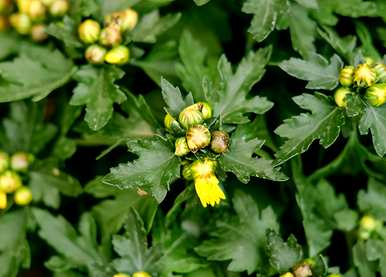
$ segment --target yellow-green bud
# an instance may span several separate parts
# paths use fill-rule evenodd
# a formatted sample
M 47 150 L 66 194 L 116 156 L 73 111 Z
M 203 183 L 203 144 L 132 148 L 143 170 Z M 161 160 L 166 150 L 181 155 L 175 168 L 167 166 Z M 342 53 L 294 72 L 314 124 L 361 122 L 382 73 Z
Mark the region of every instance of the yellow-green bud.
M 46 25 L 42 24 L 39 24 L 37 25 L 32 26 L 31 33 L 31 37 L 33 41 L 38 42 L 42 42 L 48 39 L 48 35 L 46 31 Z
M 116 273 L 118 274 L 114 274 L 113 277 L 130 277 L 130 275 L 123 273 Z
M 5 192 L 0 191 L 0 209 L 5 209 L 7 206 L 7 196 Z
M 28 9 L 27 14 L 33 22 L 34 21 L 39 21 L 44 19 L 46 14 L 46 8 L 44 4 L 39 0 L 31 0 Z
M 164 125 L 166 129 L 172 132 L 180 132 L 182 129 L 180 125 L 176 119 L 168 113 L 167 113 L 164 118 Z
M 0 151 L 0 174 L 4 172 L 4 171 L 8 169 L 9 165 L 9 155 L 6 153 L 2 151 Z
M 7 170 L 9 171 L 7 171 L 0 175 L 0 191 L 4 192 L 5 193 L 11 193 L 18 189 L 18 188 L 22 186 L 22 181 L 20 177 L 17 173 Z
M 201 112 L 197 110 L 195 106 L 190 106 L 186 108 L 179 114 L 179 121 L 182 126 L 186 129 L 187 129 L 192 126 L 199 124 L 200 124 L 204 121 L 203 116 Z
M 191 169 L 192 175 L 194 179 L 201 178 L 205 178 L 213 174 L 214 174 L 217 164 L 217 162 L 208 158 L 206 158 L 202 160 L 197 160 L 190 165 Z
M 219 154 L 223 153 L 227 151 L 229 147 L 229 136 L 226 132 L 222 131 L 213 131 L 211 135 L 211 148 L 214 152 Z
M 0 14 L 6 14 L 10 12 L 12 8 L 12 0 L 0 0 Z
M 294 277 L 294 276 L 291 272 L 287 272 L 281 275 L 279 276 L 282 277 Z
M 28 15 L 20 13 L 16 14 L 12 14 L 10 17 L 10 22 L 12 27 L 20 34 L 24 35 L 29 34 L 29 33 L 31 29 L 31 21 Z
M 125 47 L 127 46 L 118 46 L 108 51 L 105 57 L 105 61 L 108 63 L 112 64 L 121 65 L 126 63 L 129 61 L 130 53 L 129 48 Z
M 101 30 L 99 41 L 102 45 L 110 47 L 119 45 L 121 43 L 122 39 L 120 31 L 118 26 L 113 25 L 111 25 Z
M 11 166 L 11 168 L 16 171 L 26 171 L 33 160 L 33 156 L 30 154 L 23 152 L 17 152 L 11 156 L 11 162 L 10 160 Z
M 362 217 L 359 223 L 361 229 L 365 230 L 370 231 L 370 232 L 375 230 L 376 229 L 378 225 L 377 220 L 373 217 L 369 215 L 366 215 Z
M 68 12 L 69 8 L 69 2 L 66 0 L 56 0 L 50 5 L 50 9 L 49 10 L 51 15 L 55 17 L 62 17 Z
M 149 273 L 142 271 L 138 272 L 136 272 L 131 276 L 134 277 L 152 277 Z
M 49 7 L 57 0 L 41 0 L 41 1 L 45 6 Z
M 128 30 L 133 30 L 137 24 L 138 20 L 138 13 L 132 9 L 128 9 L 123 11 L 112 13 L 112 14 L 105 17 L 105 25 L 107 26 L 111 24 L 113 24 L 118 25 L 121 31 L 124 32 Z
M 353 77 L 355 68 L 352 66 L 345 66 L 345 67 L 341 69 L 339 76 L 339 81 L 342 86 L 348 87 L 352 85 L 353 81 Z
M 182 175 L 185 180 L 193 180 L 193 176 L 191 166 L 190 164 L 187 164 L 183 166 L 182 171 Z
M 312 272 L 311 267 L 310 265 L 306 263 L 302 263 L 302 264 L 298 266 L 293 270 L 293 275 L 294 273 L 295 277 L 308 277 L 312 276 Z
M 367 89 L 365 97 L 372 106 L 379 106 L 383 105 L 386 101 L 386 84 L 384 83 L 379 83 L 381 84 L 376 84 Z
M 32 193 L 30 189 L 27 187 L 23 186 L 19 188 L 18 188 L 15 193 L 14 196 L 14 200 L 17 205 L 24 206 L 30 204 L 32 200 Z
M 211 118 L 212 116 L 212 109 L 210 105 L 208 103 L 204 102 L 199 102 L 198 105 L 199 103 L 200 110 L 203 116 L 203 119 L 206 120 Z
M 337 106 L 341 108 L 345 108 L 347 105 L 347 98 L 346 100 L 347 95 L 351 94 L 351 91 L 348 89 L 344 87 L 340 87 L 342 88 L 337 89 L 334 95 L 334 99 Z
M 85 57 L 87 61 L 93 64 L 100 64 L 104 63 L 105 56 L 107 51 L 106 50 L 106 49 L 99 45 L 95 44 L 93 44 L 88 47 L 85 52 Z
M 211 140 L 211 136 L 210 132 L 208 128 L 202 125 L 198 125 L 191 127 L 187 130 L 186 135 L 186 139 L 189 149 L 194 153 L 198 151 L 200 149 L 204 148 L 209 145 Z
M 344 277 L 342 275 L 338 274 L 330 274 L 326 277 Z
M 376 79 L 376 74 L 368 64 L 359 64 L 356 68 L 354 72 L 354 82 L 357 86 L 362 87 L 368 87 L 374 84 L 374 83 Z
M 4 16 L 0 15 L 0 32 L 5 31 L 8 29 L 9 25 L 9 21 L 7 16 Z
M 81 41 L 87 44 L 91 44 L 97 42 L 99 38 L 100 30 L 100 24 L 96 21 L 91 19 L 87 19 L 79 25 L 78 31 L 79 37 Z
M 18 0 L 16 1 L 17 7 L 20 13 L 26 13 L 24 14 L 28 13 L 29 7 L 31 0 Z
M 386 82 L 386 65 L 382 63 L 378 63 L 374 65 L 373 69 L 376 75 L 376 82 L 382 82 L 380 83 Z
M 187 155 L 190 151 L 190 150 L 187 144 L 186 139 L 185 137 L 179 137 L 181 138 L 177 138 L 175 142 L 175 155 L 178 156 L 182 156 Z

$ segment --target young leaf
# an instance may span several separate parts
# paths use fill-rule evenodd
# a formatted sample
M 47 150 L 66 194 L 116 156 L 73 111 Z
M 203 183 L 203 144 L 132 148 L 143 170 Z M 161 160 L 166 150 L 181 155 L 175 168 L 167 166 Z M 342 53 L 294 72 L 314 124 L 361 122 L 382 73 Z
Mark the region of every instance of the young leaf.
M 330 64 L 322 55 L 314 54 L 310 56 L 309 60 L 303 60 L 296 58 L 291 58 L 288 60 L 284 61 L 279 64 L 279 67 L 290 75 L 299 79 L 308 81 L 306 88 L 311 89 L 318 89 L 333 90 L 338 84 L 339 73 L 341 68 L 343 67 L 343 63 L 338 55 L 333 55 L 330 60 Z
M 280 164 L 281 163 L 293 157 L 306 151 L 314 140 L 319 139 L 319 142 L 325 149 L 332 145 L 339 135 L 341 127 L 344 125 L 345 121 L 344 111 L 336 106 L 330 104 L 329 98 L 321 94 L 317 93 L 314 95 L 308 94 L 304 94 L 294 97 L 293 99 L 297 105 L 304 109 L 312 111 L 309 113 L 304 113 L 285 120 L 283 124 L 278 127 L 275 131 L 275 133 L 287 139 L 276 154 Z
M 165 141 L 157 136 L 140 140 L 129 140 L 128 143 L 129 150 L 140 157 L 136 160 L 125 164 L 121 164 L 117 167 L 111 169 L 109 174 L 104 177 L 104 183 L 123 188 L 135 188 L 139 187 L 144 190 L 151 192 L 158 202 L 161 202 L 165 197 L 171 183 L 180 177 L 180 160 L 175 156 L 171 146 Z
M 101 129 L 108 123 L 112 116 L 113 112 L 113 103 L 121 103 L 127 99 L 125 95 L 114 82 L 123 77 L 124 73 L 123 71 L 116 67 L 109 66 L 103 67 L 94 67 L 89 65 L 85 65 L 77 71 L 74 77 L 79 83 L 74 90 L 74 94 L 71 99 L 70 104 L 75 106 L 80 105 L 86 105 L 86 113 L 85 120 L 90 128 L 95 131 Z

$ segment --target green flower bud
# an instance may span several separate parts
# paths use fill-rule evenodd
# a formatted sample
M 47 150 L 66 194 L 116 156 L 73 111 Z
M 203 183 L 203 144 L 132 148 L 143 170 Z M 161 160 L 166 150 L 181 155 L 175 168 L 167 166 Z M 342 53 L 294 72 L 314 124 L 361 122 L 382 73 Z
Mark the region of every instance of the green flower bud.
M 98 22 L 94 20 L 90 19 L 87 19 L 79 25 L 78 31 L 79 37 L 81 41 L 87 44 L 91 44 L 96 42 L 99 38 L 100 30 L 100 26 Z
M 27 14 L 33 22 L 34 21 L 39 21 L 44 19 L 46 14 L 46 8 L 44 4 L 39 0 L 31 0 L 28 9 Z
M 193 180 L 193 175 L 192 171 L 191 166 L 190 164 L 187 164 L 183 166 L 182 171 L 182 175 L 185 180 Z
M 346 97 L 347 95 L 352 93 L 350 90 L 344 87 L 340 87 L 342 88 L 337 89 L 334 95 L 334 99 L 337 106 L 341 108 L 345 108 L 347 105 L 347 101 Z
M 204 102 L 199 102 L 198 105 L 199 103 L 201 113 L 202 113 L 204 121 L 205 120 L 210 119 L 212 116 L 212 109 L 210 105 L 208 103 Z
M 339 76 L 339 81 L 342 86 L 348 87 L 352 85 L 353 83 L 353 77 L 355 68 L 352 66 L 346 66 L 342 69 L 341 70 Z
M 48 35 L 46 31 L 46 25 L 42 24 L 39 24 L 37 25 L 32 26 L 31 33 L 31 37 L 33 41 L 38 42 L 42 42 L 48 39 Z
M 142 271 L 138 272 L 136 272 L 131 276 L 134 277 L 152 277 L 149 273 Z
M 122 273 L 116 273 L 118 274 L 114 274 L 113 277 L 130 277 L 130 275 Z
M 213 131 L 211 135 L 211 148 L 214 152 L 219 154 L 223 153 L 227 151 L 229 146 L 229 136 L 226 132 L 220 131 Z
M 130 55 L 129 49 L 125 46 L 121 46 L 123 45 L 119 46 L 118 46 L 108 51 L 105 57 L 105 60 L 107 63 L 121 65 L 127 63 L 129 59 Z
M 192 126 L 199 124 L 200 124 L 204 121 L 202 113 L 200 111 L 196 110 L 194 106 L 190 106 L 186 108 L 179 114 L 179 121 L 184 128 L 187 129 Z
M 362 87 L 368 87 L 374 84 L 374 83 L 376 79 L 376 74 L 368 64 L 359 64 L 356 68 L 354 72 L 354 82 L 357 86 Z
M 177 138 L 175 142 L 175 155 L 178 156 L 182 156 L 187 155 L 190 151 L 187 144 L 186 139 L 185 137 L 179 137 L 181 138 Z
M 371 232 L 366 230 L 359 229 L 358 234 L 359 239 L 364 240 L 368 240 L 370 238 L 371 234 Z
M 9 166 L 9 155 L 6 153 L 2 151 L 0 151 L 0 174 L 7 170 Z
M 386 84 L 384 83 L 379 83 L 381 84 L 376 84 L 367 89 L 365 97 L 366 97 L 369 103 L 373 106 L 379 106 L 383 105 L 386 101 Z
M 290 272 L 286 272 L 288 273 L 285 273 L 279 276 L 282 277 L 294 277 L 294 275 Z
M 9 25 L 9 21 L 7 16 L 1 16 L 0 14 L 0 32 L 6 31 L 8 29 Z
M 11 168 L 16 171 L 26 171 L 30 165 L 30 164 L 33 160 L 34 159 L 32 155 L 24 152 L 17 152 L 11 156 Z
M 168 113 L 167 113 L 164 119 L 164 125 L 166 129 L 172 132 L 177 132 L 177 133 L 181 131 L 182 129 L 180 125 L 176 119 Z
M 188 129 L 186 134 L 186 138 L 189 149 L 194 153 L 198 151 L 200 149 L 204 148 L 210 144 L 211 139 L 211 135 L 209 129 L 202 125 L 197 125 Z
M 107 26 L 113 24 L 118 25 L 120 29 L 123 33 L 124 32 L 128 30 L 133 30 L 137 24 L 138 20 L 138 13 L 132 9 L 128 9 L 123 11 L 112 13 L 111 15 L 107 15 L 105 18 L 105 25 Z
M 367 231 L 371 232 L 377 229 L 379 225 L 379 222 L 373 217 L 369 215 L 366 215 L 362 217 L 359 223 L 360 228 Z
M 24 35 L 29 34 L 29 33 L 31 29 L 31 21 L 28 15 L 19 13 L 17 14 L 12 14 L 10 17 L 10 22 L 12 27 L 20 34 Z
M 19 188 L 18 188 L 15 193 L 14 196 L 14 200 L 16 204 L 21 206 L 25 206 L 31 203 L 32 199 L 32 193 L 30 189 L 27 187 L 23 186 Z
M 0 191 L 6 193 L 11 193 L 15 191 L 17 189 L 22 186 L 22 181 L 20 177 L 17 173 L 8 170 L 1 175 L 0 176 Z
M 85 57 L 87 61 L 93 64 L 100 64 L 104 63 L 105 56 L 107 51 L 106 50 L 106 49 L 101 46 L 97 45 L 98 44 L 93 44 L 88 47 L 85 52 Z
M 294 276 L 297 277 L 308 277 L 312 276 L 312 272 L 311 267 L 310 265 L 306 263 L 301 263 L 303 264 L 298 265 L 293 271 Z
M 120 31 L 118 27 L 114 25 L 111 25 L 101 30 L 99 41 L 102 45 L 110 47 L 119 45 L 121 43 L 122 39 Z
M 69 2 L 66 0 L 56 0 L 50 5 L 50 9 L 49 10 L 51 15 L 55 17 L 62 17 L 68 12 L 69 8 Z
M 376 82 L 380 82 L 382 83 L 386 82 L 386 65 L 382 63 L 378 63 L 374 65 L 373 69 L 376 75 Z
M 12 0 L 0 0 L 0 14 L 5 14 L 9 13 L 12 9 Z

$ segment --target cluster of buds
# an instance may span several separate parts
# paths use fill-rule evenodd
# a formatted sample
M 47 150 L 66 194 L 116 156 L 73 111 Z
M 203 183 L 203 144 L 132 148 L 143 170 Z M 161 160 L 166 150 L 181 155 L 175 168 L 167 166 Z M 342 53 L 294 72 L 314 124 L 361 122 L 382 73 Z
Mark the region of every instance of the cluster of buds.
M 28 187 L 24 186 L 22 180 L 21 175 L 25 173 L 28 169 L 30 164 L 33 160 L 33 156 L 29 154 L 23 152 L 19 152 L 15 153 L 10 157 L 6 152 L 0 151 L 0 209 L 7 209 L 7 202 L 8 194 L 13 194 L 14 201 L 17 205 L 24 206 L 29 204 L 32 200 L 32 192 Z
M 347 96 L 356 93 L 360 94 L 363 92 L 368 102 L 373 106 L 382 106 L 386 101 L 386 65 L 381 62 L 374 62 L 372 59 L 368 58 L 362 63 L 357 65 L 356 67 L 349 65 L 341 69 L 339 77 L 339 82 L 341 87 L 336 90 L 334 97 L 337 106 L 344 108 L 347 106 Z
M 131 277 L 151 277 L 151 275 L 149 273 L 142 271 L 138 272 L 133 273 Z M 130 277 L 130 275 L 129 274 L 121 273 L 116 273 L 118 274 L 114 274 L 113 277 Z
M 0 31 L 8 29 L 9 25 L 18 33 L 22 35 L 28 35 L 36 42 L 43 42 L 48 38 L 48 34 L 46 32 L 46 26 L 51 22 L 63 17 L 69 11 L 69 0 L 16 0 L 15 3 L 11 0 L 0 0 Z
M 197 194 L 203 206 L 207 207 L 208 204 L 213 206 L 219 203 L 221 199 L 225 199 L 224 193 L 219 185 L 219 181 L 215 174 L 217 164 L 216 159 L 217 156 L 226 152 L 229 147 L 229 136 L 226 132 L 218 130 L 211 131 L 206 121 L 212 119 L 212 108 L 207 102 L 198 102 L 183 109 L 178 116 L 178 120 L 168 113 L 166 115 L 164 119 L 164 124 L 167 130 L 175 139 L 175 155 L 183 159 L 183 163 L 182 176 L 187 180 L 193 180 Z
M 368 239 L 374 234 L 381 232 L 383 225 L 382 221 L 375 219 L 373 216 L 369 215 L 365 215 L 360 219 L 359 224 L 358 233 L 358 237 L 363 240 L 367 240 Z
M 138 13 L 128 7 L 126 10 L 115 12 L 105 17 L 103 29 L 98 21 L 91 19 L 87 19 L 80 24 L 78 28 L 79 39 L 88 46 L 85 51 L 85 57 L 87 61 L 93 64 L 102 64 L 105 62 L 111 64 L 121 65 L 128 62 L 130 55 L 129 48 L 123 45 L 122 44 L 125 32 L 133 30 L 137 24 L 138 20 Z

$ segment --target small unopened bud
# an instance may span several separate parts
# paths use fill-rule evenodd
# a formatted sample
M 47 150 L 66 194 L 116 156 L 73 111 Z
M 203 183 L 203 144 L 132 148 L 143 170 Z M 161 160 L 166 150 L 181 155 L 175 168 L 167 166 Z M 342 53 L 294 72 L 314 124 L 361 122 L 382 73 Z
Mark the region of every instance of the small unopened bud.
M 386 101 L 386 84 L 384 83 L 379 83 L 381 84 L 376 84 L 368 88 L 365 96 L 369 103 L 373 106 L 379 106 L 383 105 Z
M 10 17 L 10 22 L 12 27 L 20 34 L 25 35 L 30 33 L 31 27 L 32 26 L 31 21 L 28 15 L 20 13 L 16 14 L 12 14 Z
M 7 193 L 9 193 L 13 192 L 17 189 L 22 186 L 22 181 L 19 175 L 16 173 L 12 171 L 7 171 L 0 175 L 0 191 Z
M 56 0 L 50 5 L 50 9 L 49 10 L 51 15 L 55 17 L 62 17 L 68 12 L 69 8 L 69 2 L 66 0 Z
M 359 223 L 361 229 L 369 231 L 374 231 L 377 227 L 377 222 L 375 218 L 369 215 L 366 215 L 362 217 Z
M 354 72 L 354 82 L 357 86 L 362 87 L 368 87 L 374 84 L 374 83 L 376 79 L 376 74 L 368 64 L 359 64 L 356 68 Z
M 112 64 L 121 65 L 126 63 L 129 61 L 130 53 L 129 48 L 125 47 L 127 46 L 118 46 L 108 51 L 105 57 L 105 61 L 108 63 Z
M 339 76 L 339 81 L 342 86 L 348 87 L 352 85 L 353 83 L 354 70 L 355 70 L 354 66 L 346 66 L 342 69 L 341 70 Z
M 7 16 L 4 16 L 0 15 L 0 32 L 6 31 L 8 29 L 9 25 L 9 21 Z
M 229 136 L 226 132 L 222 131 L 213 131 L 211 135 L 211 148 L 214 152 L 219 154 L 223 153 L 227 151 L 229 146 Z
M 105 56 L 107 51 L 106 50 L 106 49 L 101 46 L 97 45 L 98 44 L 93 44 L 86 49 L 85 53 L 85 57 L 87 61 L 93 64 L 100 64 L 104 63 Z
M 293 275 L 294 273 L 295 277 L 308 277 L 312 276 L 312 272 L 310 264 L 304 263 L 298 266 L 293 270 Z
M 27 14 L 33 22 L 34 21 L 39 21 L 44 19 L 46 14 L 46 8 L 44 4 L 39 0 L 31 0 L 29 5 Z
M 164 124 L 165 128 L 169 131 L 178 133 L 182 131 L 182 129 L 180 125 L 176 119 L 168 113 L 167 113 L 165 117 L 164 118 Z
M 193 180 L 193 176 L 191 166 L 190 164 L 187 164 L 183 166 L 182 171 L 182 175 L 185 180 Z
M 31 37 L 33 41 L 38 42 L 42 42 L 48 39 L 48 35 L 46 31 L 46 25 L 42 24 L 39 24 L 37 25 L 32 26 L 31 33 Z
M 348 89 L 344 87 L 340 87 L 342 88 L 337 89 L 334 95 L 334 99 L 337 106 L 341 108 L 345 108 L 347 105 L 347 98 L 346 100 L 347 95 L 351 94 L 351 91 Z
M 190 106 L 186 108 L 179 114 L 179 121 L 184 128 L 187 129 L 192 126 L 199 124 L 200 124 L 204 121 L 202 113 L 198 110 L 197 110 L 195 106 Z
M 282 277 L 294 277 L 294 276 L 291 272 L 287 272 L 281 275 L 279 276 Z
M 118 26 L 113 25 L 111 25 L 101 30 L 99 41 L 102 45 L 110 47 L 119 45 L 121 43 L 122 39 L 120 31 Z
M 128 30 L 133 30 L 137 24 L 138 20 L 138 13 L 132 9 L 128 9 L 123 11 L 113 13 L 110 15 L 106 16 L 105 20 L 105 24 L 106 26 L 112 24 L 118 25 L 121 31 L 124 32 Z
M 0 14 L 6 14 L 10 12 L 12 8 L 12 0 L 0 0 Z
M 118 274 L 114 274 L 113 277 L 130 277 L 130 275 L 123 273 L 116 273 Z
M 87 19 L 79 25 L 78 31 L 79 37 L 81 41 L 87 44 L 91 44 L 97 42 L 99 38 L 100 30 L 100 26 L 98 22 L 94 20 L 90 19 Z
M 382 82 L 380 83 L 386 82 L 386 65 L 382 63 L 378 63 L 374 65 L 373 69 L 376 75 L 376 82 Z
M 17 152 L 11 156 L 11 168 L 16 171 L 26 171 L 30 165 L 30 164 L 33 160 L 33 156 L 30 154 L 23 152 Z
M 2 151 L 0 151 L 0 174 L 7 170 L 9 166 L 9 155 L 6 153 Z
M 210 105 L 208 103 L 204 102 L 199 102 L 201 103 L 197 103 L 199 104 L 201 109 L 200 110 L 203 116 L 203 119 L 206 120 L 211 118 L 212 116 L 212 109 Z
M 193 153 L 198 151 L 200 149 L 204 148 L 210 144 L 211 139 L 211 135 L 209 129 L 202 125 L 197 125 L 188 129 L 186 136 L 187 143 L 189 148 Z
M 5 192 L 0 191 L 0 209 L 4 209 L 7 208 L 7 196 Z
M 194 179 L 207 177 L 208 176 L 215 173 L 217 162 L 208 158 L 206 158 L 202 160 L 197 160 L 191 164 L 191 171 Z
M 149 273 L 142 271 L 138 272 L 133 273 L 132 277 L 152 277 Z
M 187 155 L 190 151 L 190 150 L 187 144 L 186 139 L 185 137 L 179 137 L 181 138 L 177 138 L 175 142 L 175 155 L 178 156 L 182 156 Z
M 17 205 L 24 206 L 30 204 L 32 200 L 32 193 L 30 189 L 27 187 L 23 186 L 19 188 L 18 188 L 15 193 L 14 196 L 14 200 Z

